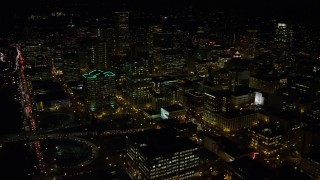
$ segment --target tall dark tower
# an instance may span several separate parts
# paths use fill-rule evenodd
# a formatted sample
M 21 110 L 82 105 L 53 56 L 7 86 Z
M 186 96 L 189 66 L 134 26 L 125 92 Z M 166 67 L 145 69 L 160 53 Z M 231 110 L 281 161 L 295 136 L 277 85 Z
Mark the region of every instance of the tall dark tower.
M 128 55 L 129 50 L 130 46 L 130 42 L 129 37 L 130 39 L 129 22 L 129 12 L 127 11 L 123 11 L 125 12 L 116 12 L 114 13 L 115 31 L 116 49 L 116 53 L 121 56 L 125 56 Z
M 106 70 L 109 62 L 109 58 L 108 47 L 106 42 L 99 39 L 93 39 L 91 43 L 91 45 L 89 49 L 90 53 L 90 69 L 92 70 L 97 69 Z

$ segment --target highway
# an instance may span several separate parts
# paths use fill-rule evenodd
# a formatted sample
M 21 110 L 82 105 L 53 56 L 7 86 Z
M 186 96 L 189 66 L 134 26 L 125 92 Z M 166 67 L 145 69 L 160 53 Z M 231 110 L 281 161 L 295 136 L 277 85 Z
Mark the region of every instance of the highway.
M 17 57 L 16 56 L 17 68 L 19 63 L 20 75 L 20 82 L 19 86 L 21 94 L 21 101 L 23 112 L 25 116 L 25 121 L 27 121 L 23 123 L 27 126 L 24 129 L 27 131 L 34 131 L 37 129 L 36 124 L 36 119 L 34 118 L 32 104 L 30 96 L 30 92 L 28 84 L 28 80 L 25 74 L 25 65 L 23 57 L 18 45 L 16 45 Z M 35 151 L 38 163 L 38 165 L 39 169 L 42 174 L 46 174 L 47 172 L 45 169 L 45 164 L 41 150 L 41 145 L 39 141 L 35 141 L 34 143 Z

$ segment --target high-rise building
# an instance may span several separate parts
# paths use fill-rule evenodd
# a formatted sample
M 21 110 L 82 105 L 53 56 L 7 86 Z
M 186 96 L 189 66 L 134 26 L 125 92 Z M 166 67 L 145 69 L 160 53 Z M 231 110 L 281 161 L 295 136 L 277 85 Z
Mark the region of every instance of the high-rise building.
M 137 108 L 151 107 L 152 99 L 151 89 L 152 89 L 150 70 L 149 62 L 147 59 L 139 58 L 131 58 L 127 63 L 125 68 L 127 88 L 126 87 L 127 98 L 132 107 Z
M 292 41 L 293 36 L 293 32 L 291 28 L 288 24 L 284 23 L 277 23 L 277 25 L 275 31 L 275 41 L 278 43 L 291 43 Z
M 80 78 L 80 70 L 79 59 L 79 55 L 74 53 L 64 53 L 66 54 L 62 54 L 63 65 L 62 69 L 64 76 L 64 80 L 67 82 L 78 81 Z
M 282 150 L 283 146 L 283 133 L 284 133 L 283 129 L 279 126 L 272 124 L 268 125 L 270 124 L 262 126 L 256 127 L 252 129 L 252 135 L 251 146 L 255 149 L 260 153 L 267 157 L 269 157 L 277 154 Z
M 37 44 L 26 44 L 24 48 L 23 47 L 24 54 L 24 58 L 27 66 L 33 66 L 46 65 L 41 62 L 41 45 Z
M 234 132 L 242 129 L 249 128 L 250 128 L 258 124 L 257 113 L 256 113 L 252 111 L 244 111 L 246 112 L 238 111 L 230 111 L 232 112 L 223 113 L 213 114 L 213 118 L 209 121 L 208 121 L 211 125 L 215 125 L 216 126 L 220 129 L 228 133 L 229 132 Z
M 286 87 L 288 83 L 288 78 L 274 75 L 267 74 L 261 75 L 263 74 L 255 75 L 250 76 L 249 81 L 249 87 L 257 90 L 264 93 L 273 93 L 277 90 Z
M 187 104 L 187 108 L 186 117 L 187 121 L 194 121 L 201 124 L 203 116 L 204 100 L 204 94 L 194 91 L 188 91 L 186 94 L 187 101 L 186 106 Z
M 192 141 L 186 138 L 180 137 L 176 131 L 172 129 L 161 129 L 159 130 L 152 130 L 130 136 L 127 139 L 127 148 L 128 164 L 126 169 L 133 179 L 191 179 L 195 178 L 195 173 L 200 161 L 198 154 L 199 146 Z
M 229 91 L 212 91 L 214 92 L 209 92 L 204 94 L 204 120 L 210 122 L 212 122 L 213 118 L 214 118 L 214 114 L 224 112 L 222 113 L 229 112 L 230 110 L 231 96 Z
M 121 55 L 128 55 L 128 54 L 130 47 L 130 42 L 129 19 L 129 12 L 127 11 L 123 11 L 125 12 L 116 12 L 114 13 L 115 29 L 116 50 L 116 54 Z
M 109 71 L 95 70 L 83 75 L 85 81 L 84 86 L 86 93 L 87 100 L 89 111 L 93 112 L 99 110 L 103 110 L 112 111 L 115 106 L 115 74 Z
M 96 69 L 107 70 L 109 63 L 109 55 L 108 51 L 107 42 L 97 39 L 93 39 L 90 46 L 89 45 L 90 57 L 90 61 L 89 66 L 91 70 Z
M 292 64 L 292 60 L 290 60 L 292 46 L 293 38 L 293 31 L 290 25 L 289 25 L 285 23 L 277 23 L 275 30 L 275 37 L 274 39 L 275 43 L 275 47 L 276 47 L 275 51 L 282 65 L 281 68 Z
M 259 46 L 258 48 L 259 42 L 259 37 L 258 39 L 259 31 L 255 29 L 247 29 L 245 33 L 242 37 L 240 41 L 240 46 L 242 54 L 242 57 L 250 59 L 255 58 L 259 52 Z

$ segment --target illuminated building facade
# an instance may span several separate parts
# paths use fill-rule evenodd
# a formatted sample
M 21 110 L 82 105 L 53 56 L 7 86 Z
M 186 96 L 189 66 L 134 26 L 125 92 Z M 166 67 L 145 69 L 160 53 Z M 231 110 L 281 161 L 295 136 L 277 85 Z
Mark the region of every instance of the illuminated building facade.
M 215 60 L 197 60 L 194 62 L 195 70 L 195 74 L 200 76 L 203 77 L 207 77 L 209 76 L 209 72 L 208 69 L 211 68 L 212 70 L 217 68 L 218 64 L 219 63 Z
M 176 118 L 177 119 L 180 121 L 184 122 L 186 117 L 186 112 L 185 108 L 177 104 L 173 104 L 175 105 L 165 106 L 167 107 L 162 107 L 160 110 L 160 114 L 161 118 L 165 120 L 166 119 Z
M 292 80 L 290 87 L 290 88 L 299 92 L 305 95 L 307 95 L 313 97 L 319 97 L 320 95 L 320 90 L 319 83 L 315 78 L 309 77 L 303 77 L 299 76 L 297 77 L 293 77 Z
M 293 32 L 291 28 L 288 24 L 284 23 L 277 23 L 275 31 L 275 42 L 280 43 L 291 43 L 293 39 Z
M 93 39 L 89 48 L 90 56 L 90 60 L 89 67 L 91 70 L 98 69 L 105 70 L 108 68 L 109 62 L 109 56 L 108 47 L 106 42 L 98 39 Z
M 34 67 L 36 66 L 47 65 L 42 63 L 44 62 L 41 62 L 42 58 L 41 59 L 42 54 L 41 49 L 42 49 L 41 44 L 33 43 L 35 44 L 26 44 L 24 48 L 23 47 L 24 58 L 26 62 L 26 66 L 30 66 Z
M 182 104 L 183 102 L 182 97 L 184 93 L 183 91 L 178 84 L 176 80 L 174 81 L 167 81 L 162 83 L 160 87 L 160 92 L 165 95 L 164 96 L 168 97 L 169 102 L 171 105 L 174 104 L 178 103 Z
M 115 106 L 115 74 L 109 71 L 95 70 L 83 75 L 85 81 L 84 86 L 86 93 L 87 100 L 89 111 L 93 112 L 95 111 L 104 109 L 105 110 L 112 111 Z
M 247 90 L 238 90 L 231 93 L 231 102 L 230 102 L 233 109 L 249 110 L 252 109 L 256 94 L 246 89 Z
M 211 124 L 215 125 L 221 129 L 226 132 L 233 132 L 242 129 L 246 128 L 250 128 L 257 124 L 258 122 L 257 115 L 258 114 L 252 111 L 247 111 L 243 112 L 237 111 L 233 111 L 231 112 L 215 114 L 214 113 L 213 118 L 211 121 L 207 121 Z
M 131 178 L 136 179 L 191 179 L 195 178 L 196 169 L 199 165 L 199 159 L 198 152 L 199 148 L 197 144 L 187 138 L 179 137 L 176 131 L 169 129 L 163 129 L 159 130 L 152 130 L 137 134 L 127 137 L 127 145 L 128 167 L 127 172 L 132 172 Z M 132 174 L 135 170 L 136 175 Z
M 288 83 L 288 79 L 285 77 L 281 77 L 272 75 L 268 75 L 266 74 L 264 75 L 260 75 L 250 76 L 249 81 L 249 87 L 261 91 L 259 92 L 268 93 L 273 93 L 277 90 L 286 87 Z
M 222 68 L 218 70 L 215 70 L 215 71 L 211 68 L 209 68 L 208 73 L 208 79 L 213 83 L 211 84 L 217 88 L 215 89 L 223 90 L 227 90 L 229 87 L 229 73 L 226 69 Z
M 230 92 L 228 91 L 214 91 L 212 92 L 204 93 L 204 120 L 208 122 L 212 122 L 214 117 L 214 114 L 224 112 L 222 113 L 230 111 L 230 102 L 231 104 Z
M 165 49 L 160 52 L 161 56 L 160 55 L 162 62 L 161 60 L 161 65 L 160 69 L 163 70 L 163 74 L 168 75 L 176 75 L 187 74 L 187 60 L 184 54 L 184 52 L 178 49 Z
M 273 124 L 269 124 L 267 125 L 261 126 L 253 128 L 252 129 L 252 134 L 251 147 L 252 147 L 262 154 L 267 157 L 270 157 L 278 154 L 282 150 L 284 141 L 283 138 L 283 130 L 280 126 Z
M 123 12 L 116 12 L 114 13 L 115 27 L 115 31 L 116 49 L 116 54 L 121 55 L 119 56 L 124 56 L 128 54 L 130 46 L 130 42 L 129 19 L 129 14 L 131 14 L 127 11 Z
M 202 94 L 198 92 L 190 90 L 186 93 L 187 103 L 186 102 L 187 108 L 186 117 L 187 121 L 191 121 L 201 123 L 202 121 L 203 116 L 204 98 L 204 94 Z
M 140 108 L 151 107 L 152 100 L 151 87 L 152 89 L 150 70 L 149 62 L 147 59 L 139 58 L 132 58 L 127 63 L 125 68 L 126 76 L 127 98 L 132 107 L 136 108 Z
M 240 46 L 242 54 L 242 57 L 250 59 L 255 58 L 258 53 L 259 53 L 259 49 L 258 46 L 260 41 L 259 38 L 259 30 L 255 29 L 247 29 L 243 36 L 241 38 L 240 42 Z

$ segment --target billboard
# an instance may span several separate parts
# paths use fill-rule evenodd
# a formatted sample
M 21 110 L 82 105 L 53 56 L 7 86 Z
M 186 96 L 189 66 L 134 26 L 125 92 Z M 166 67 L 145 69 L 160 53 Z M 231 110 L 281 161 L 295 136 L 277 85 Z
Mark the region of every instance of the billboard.
M 262 94 L 263 93 L 257 92 L 255 92 L 255 97 L 254 104 L 257 105 L 263 105 L 264 103 L 264 98 Z
M 162 108 L 160 110 L 161 114 L 160 115 L 162 119 L 169 119 L 169 112 L 166 110 Z

